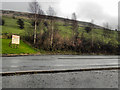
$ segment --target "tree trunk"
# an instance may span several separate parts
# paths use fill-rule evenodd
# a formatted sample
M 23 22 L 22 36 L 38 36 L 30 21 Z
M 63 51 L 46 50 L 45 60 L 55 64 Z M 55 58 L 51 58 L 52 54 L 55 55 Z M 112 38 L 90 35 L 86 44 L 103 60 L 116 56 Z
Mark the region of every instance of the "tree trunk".
M 92 31 L 92 48 L 93 46 L 93 29 Z
M 36 28 L 37 28 L 37 25 L 36 24 L 37 24 L 37 16 L 36 16 L 36 11 L 35 11 L 35 27 L 34 27 L 34 46 L 36 44 Z M 35 9 L 36 10 L 36 9 Z
M 53 28 L 54 30 L 53 25 L 53 19 L 51 22 L 51 50 L 53 47 Z
M 36 44 L 36 26 L 37 28 L 36 23 L 36 19 L 35 21 L 35 25 L 34 36 L 34 44 Z
M 94 42 L 93 37 L 93 26 L 91 27 L 92 29 L 92 34 L 91 38 L 92 36 L 91 42 L 91 46 L 92 52 L 94 52 L 94 48 L 92 47 L 94 47 L 93 42 Z

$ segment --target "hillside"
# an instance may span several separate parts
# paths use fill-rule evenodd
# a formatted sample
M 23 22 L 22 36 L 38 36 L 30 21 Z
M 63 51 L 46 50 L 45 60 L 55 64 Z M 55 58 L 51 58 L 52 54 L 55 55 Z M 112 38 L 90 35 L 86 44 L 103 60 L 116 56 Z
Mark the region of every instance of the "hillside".
M 6 10 L 2 10 L 2 14 L 5 16 L 12 16 L 10 17 L 16 16 L 17 17 L 21 17 L 25 19 L 29 19 L 30 15 L 33 15 L 31 13 L 23 12 L 12 11 Z M 63 22 L 67 21 L 67 23 L 71 23 L 73 21 L 71 19 L 59 17 L 53 17 L 57 20 L 55 21 Z M 91 23 L 89 22 L 78 21 L 80 27 L 81 27 L 87 26 Z M 41 15 L 41 18 L 46 19 L 50 19 L 51 16 L 45 15 Z M 94 28 L 99 29 L 103 29 L 103 27 L 99 26 L 94 24 Z
M 106 30 L 102 27 L 95 25 L 93 26 L 92 30 L 88 31 L 86 31 L 86 27 L 90 27 L 89 26 L 90 23 L 86 22 L 77 21 L 78 23 L 78 34 L 77 44 L 76 46 L 72 44 L 73 38 L 73 28 L 72 23 L 73 21 L 69 19 L 66 19 L 58 17 L 54 17 L 55 19 L 53 44 L 52 48 L 52 52 L 61 52 L 62 55 L 64 51 L 65 52 L 71 52 L 71 54 L 73 54 L 72 52 L 74 52 L 78 54 L 92 54 L 90 53 L 97 54 L 118 54 L 118 51 L 120 47 L 119 37 L 118 36 L 119 32 L 118 31 Z M 33 47 L 41 50 L 40 52 L 44 51 L 44 53 L 48 53 L 46 52 L 49 51 L 51 52 L 50 47 L 51 49 L 50 42 L 50 36 L 51 32 L 49 26 L 50 28 L 50 20 L 51 16 L 47 16 L 43 15 L 41 16 L 42 20 L 42 24 L 41 22 L 37 27 L 37 40 L 36 45 L 33 45 L 33 40 L 34 28 L 31 24 L 31 19 L 28 17 L 32 14 L 19 12 L 9 11 L 3 11 L 2 18 L 5 22 L 6 23 L 2 26 L 2 38 L 8 40 L 6 39 L 10 40 L 12 34 L 20 35 L 22 41 L 27 41 Z M 24 22 L 24 29 L 20 29 L 18 26 L 17 21 L 18 19 L 22 19 Z M 5 51 L 5 48 L 4 48 L 2 53 L 12 53 L 10 52 Z M 45 23 L 47 23 L 47 26 L 45 26 Z M 6 43 L 3 43 L 3 47 L 4 45 Z M 11 52 L 11 50 L 9 47 L 8 50 L 10 49 Z M 6 44 L 7 46 L 9 45 L 7 44 Z M 22 53 L 21 51 L 20 53 Z M 28 53 L 27 51 L 26 53 Z

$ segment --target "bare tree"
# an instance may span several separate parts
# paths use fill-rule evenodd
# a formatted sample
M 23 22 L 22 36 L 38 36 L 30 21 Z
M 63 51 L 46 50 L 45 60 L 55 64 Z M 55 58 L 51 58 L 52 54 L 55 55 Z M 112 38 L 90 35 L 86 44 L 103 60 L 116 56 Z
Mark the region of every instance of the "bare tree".
M 109 31 L 110 28 L 108 22 L 104 23 L 103 24 L 104 28 L 103 29 L 103 33 L 104 37 L 109 37 L 109 34 L 107 33 L 111 33 Z
M 117 29 L 119 32 L 120 30 L 120 26 L 118 24 Z
M 56 13 L 53 7 L 49 6 L 48 11 L 47 9 L 47 14 L 50 16 L 55 16 L 56 14 Z
M 94 43 L 93 36 L 93 32 L 94 24 L 94 20 L 92 19 L 90 24 L 91 32 L 92 30 L 91 38 L 92 36 L 91 43 L 91 47 L 93 51 L 93 41 Z
M 72 16 L 72 24 L 73 36 L 73 44 L 75 44 L 77 40 L 78 36 L 79 32 L 78 34 L 78 23 L 76 19 L 77 19 L 77 17 L 75 13 L 73 13 Z
M 50 45 L 52 50 L 53 46 L 53 42 L 54 32 L 54 26 L 55 22 L 54 17 L 56 14 L 55 9 L 54 11 L 53 7 L 49 6 L 47 13 L 50 17 Z
M 34 44 L 36 44 L 36 37 L 37 27 L 37 23 L 40 15 L 43 15 L 44 13 L 39 4 L 36 0 L 35 0 L 29 4 L 29 9 L 33 14 L 32 19 L 34 23 Z
M 77 13 L 72 13 L 72 20 L 76 20 L 77 19 L 76 14 Z
M 106 29 L 110 29 L 109 24 L 108 22 L 107 22 L 103 24 L 104 28 Z

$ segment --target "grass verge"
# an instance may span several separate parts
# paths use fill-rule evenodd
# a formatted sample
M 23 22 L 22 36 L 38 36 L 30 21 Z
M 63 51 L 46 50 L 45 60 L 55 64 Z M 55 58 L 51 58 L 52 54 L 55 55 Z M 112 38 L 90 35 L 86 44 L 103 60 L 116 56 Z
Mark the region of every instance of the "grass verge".
M 1 39 L 0 40 L 2 40 L 2 54 L 34 54 L 38 52 L 33 48 L 25 43 L 21 40 L 20 43 L 19 47 L 15 48 L 15 45 L 13 45 L 9 46 L 9 44 L 11 41 L 11 39 Z

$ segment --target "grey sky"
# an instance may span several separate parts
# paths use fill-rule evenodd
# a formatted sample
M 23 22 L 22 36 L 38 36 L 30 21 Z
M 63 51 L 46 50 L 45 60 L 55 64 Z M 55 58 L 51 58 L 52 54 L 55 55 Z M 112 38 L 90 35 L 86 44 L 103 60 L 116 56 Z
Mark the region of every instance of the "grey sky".
M 57 14 L 57 16 L 61 17 L 70 18 L 71 18 L 73 12 L 75 12 L 77 15 L 77 19 L 81 21 L 85 21 L 90 22 L 92 18 L 93 19 L 95 24 L 97 24 L 103 26 L 103 22 L 104 23 L 108 22 L 112 29 L 113 27 L 113 29 L 117 28 L 118 20 L 118 1 L 120 0 L 38 0 L 42 8 L 45 12 L 45 14 L 49 6 L 52 6 L 55 10 Z M 33 0 L 22 0 L 18 2 L 15 2 L 15 0 L 4 0 L 4 2 L 2 4 L 3 9 L 6 10 L 10 10 L 21 11 L 28 12 L 29 5 L 28 1 L 29 2 Z

